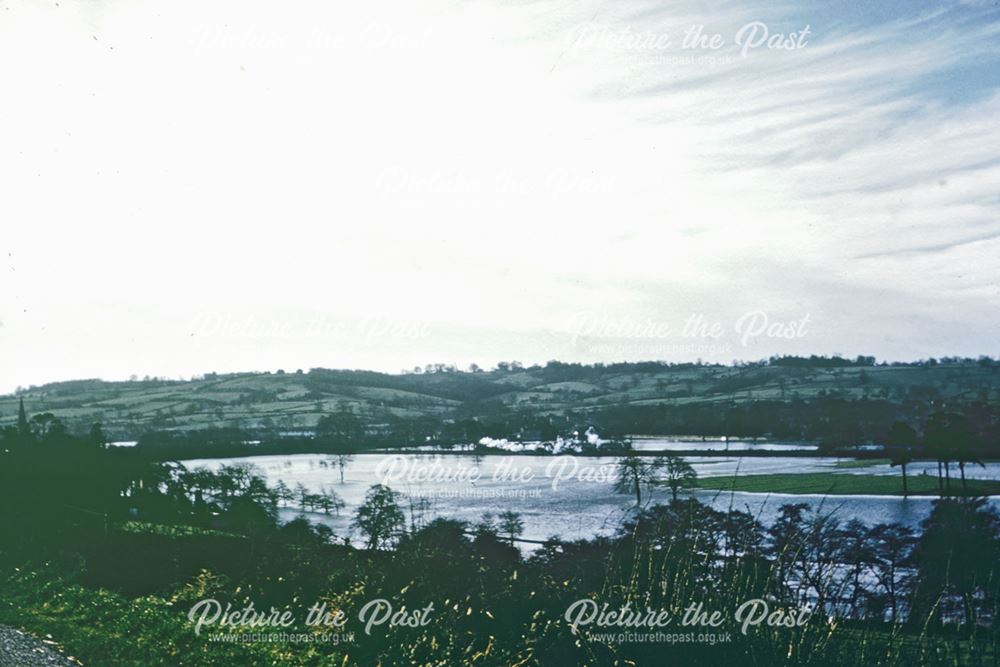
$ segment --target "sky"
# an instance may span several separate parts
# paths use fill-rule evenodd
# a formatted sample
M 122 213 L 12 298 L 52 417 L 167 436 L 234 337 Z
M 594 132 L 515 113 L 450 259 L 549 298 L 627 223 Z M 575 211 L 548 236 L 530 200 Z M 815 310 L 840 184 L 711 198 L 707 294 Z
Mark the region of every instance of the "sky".
M 1000 354 L 1000 11 L 994 0 L 846 2 L 507 0 L 356 3 L 321 1 L 0 1 L 0 391 L 75 378 L 186 377 L 204 373 L 330 367 L 398 371 L 432 363 L 490 366 L 498 361 L 751 360 L 778 354 L 864 354 L 895 360 Z

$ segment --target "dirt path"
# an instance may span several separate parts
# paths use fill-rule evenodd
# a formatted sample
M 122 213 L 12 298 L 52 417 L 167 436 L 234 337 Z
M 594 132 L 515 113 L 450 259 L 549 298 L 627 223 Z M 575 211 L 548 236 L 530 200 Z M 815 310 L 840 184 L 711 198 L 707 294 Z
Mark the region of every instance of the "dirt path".
M 78 667 L 78 663 L 71 661 L 45 642 L 14 628 L 0 626 L 0 667 Z

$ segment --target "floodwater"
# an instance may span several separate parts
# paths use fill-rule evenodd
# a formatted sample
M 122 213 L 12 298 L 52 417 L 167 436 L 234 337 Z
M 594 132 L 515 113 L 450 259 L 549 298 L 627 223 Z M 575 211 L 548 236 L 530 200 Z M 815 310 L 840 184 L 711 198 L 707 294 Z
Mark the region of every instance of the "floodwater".
M 634 496 L 613 491 L 615 457 L 596 457 L 505 455 L 480 456 L 437 454 L 361 454 L 353 456 L 344 468 L 343 483 L 334 457 L 320 454 L 298 454 L 184 461 L 188 468 L 203 466 L 213 469 L 225 464 L 244 463 L 255 464 L 271 486 L 280 480 L 293 489 L 299 482 L 313 493 L 326 489 L 337 493 L 347 504 L 340 514 L 306 513 L 311 520 L 329 525 L 339 538 L 359 539 L 350 526 L 350 519 L 370 486 L 382 483 L 401 493 L 401 504 L 408 522 L 420 523 L 439 516 L 471 522 L 479 521 L 484 514 L 513 510 L 521 513 L 525 528 L 522 537 L 538 541 L 555 535 L 567 540 L 613 534 L 635 505 Z M 856 518 L 869 525 L 892 521 L 915 528 L 929 513 L 933 497 L 789 495 L 700 490 L 692 493 L 696 498 L 721 510 L 731 508 L 749 511 L 767 525 L 774 521 L 782 504 L 803 503 L 845 521 Z M 740 474 L 797 473 L 834 471 L 837 459 L 826 457 L 732 457 L 686 457 L 701 477 Z M 643 504 L 669 501 L 669 490 L 660 487 L 643 494 Z M 300 513 L 298 508 L 282 508 L 281 517 L 287 521 Z M 877 471 L 881 468 L 843 469 L 844 473 Z M 1000 466 L 991 463 L 988 471 L 1000 478 Z M 989 501 L 1000 510 L 1000 496 Z
M 632 448 L 636 451 L 649 452 L 661 451 L 665 452 L 678 451 L 713 451 L 728 452 L 751 451 L 815 451 L 819 448 L 815 443 L 805 442 L 754 441 L 714 438 L 704 439 L 696 438 L 635 438 L 632 443 Z

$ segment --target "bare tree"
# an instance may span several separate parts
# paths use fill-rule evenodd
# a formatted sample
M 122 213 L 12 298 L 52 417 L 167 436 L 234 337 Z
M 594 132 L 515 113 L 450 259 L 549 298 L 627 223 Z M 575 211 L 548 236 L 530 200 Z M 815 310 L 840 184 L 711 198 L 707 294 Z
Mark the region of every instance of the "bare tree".
M 619 493 L 634 493 L 636 498 L 636 506 L 640 505 L 642 500 L 641 490 L 643 486 L 648 487 L 655 479 L 656 472 L 662 464 L 656 459 L 651 461 L 633 454 L 618 458 L 614 490 Z
M 697 472 L 683 458 L 671 455 L 667 455 L 663 457 L 657 457 L 655 464 L 657 470 L 662 468 L 665 472 L 665 481 L 671 490 L 672 498 L 675 502 L 678 498 L 678 493 L 680 489 L 691 486 L 697 478 Z

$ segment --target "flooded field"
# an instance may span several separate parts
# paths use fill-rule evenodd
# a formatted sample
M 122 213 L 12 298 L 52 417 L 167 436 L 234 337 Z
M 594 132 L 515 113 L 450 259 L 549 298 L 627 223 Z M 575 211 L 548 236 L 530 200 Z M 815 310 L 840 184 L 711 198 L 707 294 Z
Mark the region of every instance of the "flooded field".
M 339 538 L 352 537 L 350 518 L 371 485 L 383 483 L 400 492 L 408 523 L 440 516 L 474 522 L 484 515 L 511 509 L 521 513 L 525 525 L 524 538 L 540 540 L 556 535 L 567 540 L 614 533 L 634 506 L 634 498 L 613 491 L 615 457 L 594 457 L 502 455 L 481 456 L 437 454 L 361 454 L 353 456 L 341 472 L 333 456 L 314 454 L 187 460 L 187 467 L 205 466 L 213 469 L 226 464 L 249 463 L 258 467 L 272 486 L 280 480 L 292 488 L 301 483 L 312 493 L 324 489 L 335 491 L 347 504 L 340 514 L 309 513 L 310 519 L 329 525 Z M 769 525 L 783 503 L 803 503 L 833 513 L 844 522 L 854 517 L 868 524 L 895 522 L 914 527 L 929 513 L 933 497 L 834 496 L 749 493 L 694 490 L 693 496 L 721 510 L 731 508 L 749 511 Z M 687 457 L 699 476 L 822 472 L 836 470 L 838 459 L 826 457 Z M 644 497 L 644 502 L 669 502 L 667 489 L 655 489 Z M 842 470 L 846 474 L 870 471 L 886 473 L 881 464 L 868 468 Z M 282 518 L 290 519 L 300 513 L 295 508 L 282 508 Z M 987 471 L 1000 476 L 999 464 L 991 464 Z M 919 466 L 911 466 L 911 472 L 918 474 Z M 1000 507 L 1000 497 L 990 501 Z M 898 475 L 898 468 L 887 471 Z

